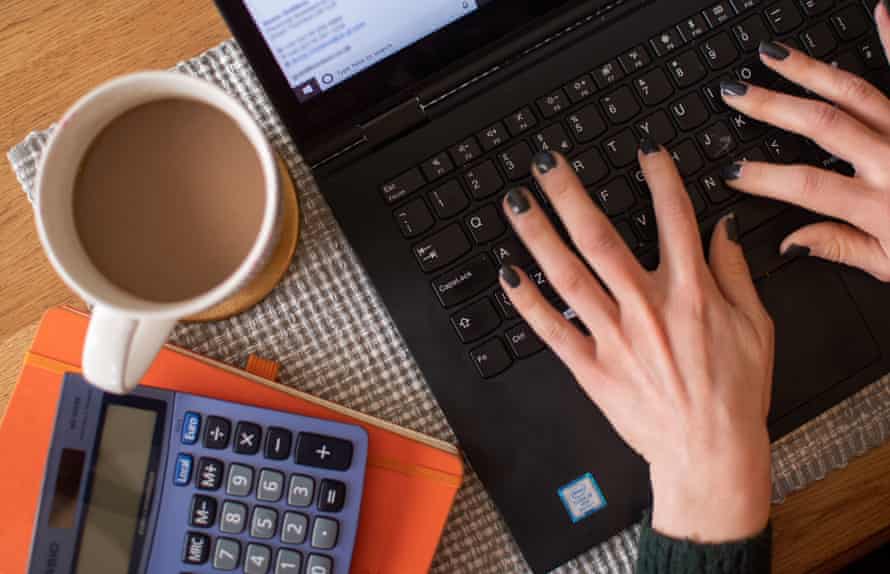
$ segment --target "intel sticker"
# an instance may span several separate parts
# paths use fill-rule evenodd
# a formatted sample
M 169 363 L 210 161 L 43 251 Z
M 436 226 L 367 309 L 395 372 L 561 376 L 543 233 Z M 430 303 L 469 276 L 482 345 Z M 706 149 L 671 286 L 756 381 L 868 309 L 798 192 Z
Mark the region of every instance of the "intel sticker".
M 576 523 L 606 506 L 606 501 L 598 484 L 590 472 L 558 489 L 559 496 L 573 523 Z

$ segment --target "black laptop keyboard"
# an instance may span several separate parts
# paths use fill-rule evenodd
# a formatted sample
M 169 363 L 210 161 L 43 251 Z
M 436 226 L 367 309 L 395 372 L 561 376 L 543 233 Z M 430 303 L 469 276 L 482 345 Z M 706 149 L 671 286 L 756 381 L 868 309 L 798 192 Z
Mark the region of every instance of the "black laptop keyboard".
M 663 33 L 544 94 L 504 118 L 496 119 L 381 187 L 383 200 L 394 206 L 394 220 L 416 258 L 419 271 L 429 276 L 433 293 L 482 377 L 492 377 L 545 348 L 542 342 L 518 316 L 497 281 L 497 267 L 504 262 L 524 268 L 548 298 L 572 319 L 569 311 L 501 215 L 501 201 L 506 190 L 524 184 L 549 209 L 546 199 L 529 174 L 533 154 L 540 150 L 556 150 L 568 157 L 588 190 L 647 269 L 658 266 L 657 234 L 650 194 L 636 160 L 639 139 L 646 134 L 670 149 L 685 181 L 705 236 L 730 209 L 737 212 L 744 233 L 779 215 L 787 207 L 777 202 L 741 196 L 723 184 L 719 174 L 722 165 L 743 159 L 784 163 L 802 162 L 850 174 L 853 168 L 804 139 L 760 124 L 725 107 L 720 96 L 720 80 L 736 78 L 796 95 L 809 95 L 761 64 L 756 50 L 761 40 L 777 39 L 878 83 L 886 91 L 890 91 L 887 63 L 870 16 L 878 0 L 779 0 L 725 0 L 667 29 Z

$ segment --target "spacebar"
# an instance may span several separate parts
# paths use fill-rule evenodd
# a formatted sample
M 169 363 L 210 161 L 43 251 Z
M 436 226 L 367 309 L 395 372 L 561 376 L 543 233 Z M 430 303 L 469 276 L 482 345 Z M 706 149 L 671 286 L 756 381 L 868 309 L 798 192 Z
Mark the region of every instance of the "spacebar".
M 787 204 L 783 203 L 774 200 L 756 197 L 748 197 L 728 207 L 725 212 L 704 221 L 701 225 L 702 234 L 706 241 L 710 241 L 710 237 L 715 227 L 724 216 L 731 212 L 735 213 L 738 222 L 740 235 L 745 236 L 783 213 L 791 207 Z

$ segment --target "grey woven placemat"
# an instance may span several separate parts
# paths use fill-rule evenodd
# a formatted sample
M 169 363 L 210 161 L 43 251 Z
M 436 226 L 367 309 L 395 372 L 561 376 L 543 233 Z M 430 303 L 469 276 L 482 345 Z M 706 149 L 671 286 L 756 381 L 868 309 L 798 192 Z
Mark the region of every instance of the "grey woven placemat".
M 268 298 L 242 315 L 216 323 L 184 325 L 177 328 L 172 341 L 195 352 L 235 365 L 243 365 L 251 353 L 281 362 L 280 382 L 343 405 L 453 443 L 454 436 L 413 359 L 323 199 L 313 179 L 236 43 L 231 40 L 175 67 L 180 72 L 211 81 L 237 97 L 250 110 L 287 163 L 301 193 L 303 231 L 298 251 L 284 280 Z M 850 461 L 854 457 L 884 442 L 890 435 L 890 375 L 773 445 L 773 497 L 775 502 Z M 487 574 L 529 571 L 515 543 L 475 474 L 470 469 L 459 493 L 433 566 L 432 572 Z M 635 561 L 639 529 L 635 526 L 560 568 L 558 572 L 631 572 Z M 7 155 L 26 194 L 31 199 L 36 168 L 51 129 L 30 134 Z

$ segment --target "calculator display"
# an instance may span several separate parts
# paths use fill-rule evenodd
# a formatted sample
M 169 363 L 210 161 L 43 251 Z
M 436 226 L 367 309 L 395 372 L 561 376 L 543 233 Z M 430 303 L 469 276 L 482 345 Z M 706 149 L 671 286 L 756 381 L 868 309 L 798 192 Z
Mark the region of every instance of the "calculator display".
M 111 403 L 107 405 L 92 477 L 91 493 L 82 532 L 81 544 L 75 572 L 79 574 L 125 574 L 130 572 L 135 540 L 144 536 L 145 521 L 140 519 L 143 514 L 143 502 L 146 484 L 154 484 L 153 477 L 148 478 L 158 415 L 156 411 Z

